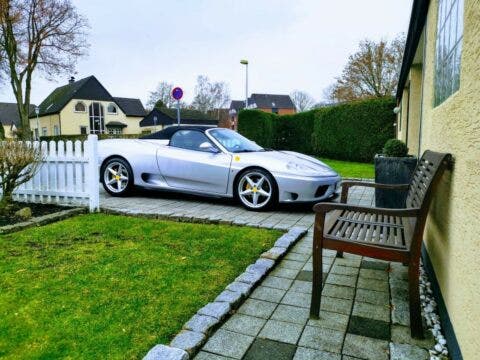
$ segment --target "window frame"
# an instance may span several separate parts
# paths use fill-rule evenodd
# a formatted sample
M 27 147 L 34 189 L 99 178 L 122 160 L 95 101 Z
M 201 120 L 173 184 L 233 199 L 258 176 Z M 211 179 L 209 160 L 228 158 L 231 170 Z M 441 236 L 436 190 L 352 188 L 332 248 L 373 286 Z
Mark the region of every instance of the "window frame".
M 114 103 L 109 103 L 107 106 L 107 114 L 112 115 L 118 115 L 118 106 Z M 116 110 L 113 112 L 112 112 L 109 110 L 110 106 L 114 106 L 112 107 Z
M 201 148 L 195 149 L 186 147 L 182 147 L 178 146 L 172 144 L 172 140 L 174 140 L 175 136 L 183 132 L 194 132 L 200 134 L 205 137 L 205 141 L 209 142 L 213 148 L 219 149 L 218 148 L 209 138 L 205 133 L 197 130 L 189 129 L 183 129 L 181 130 L 177 130 L 170 138 L 168 146 L 178 149 L 193 151 L 205 153 L 213 153 L 210 151 L 205 149 L 205 150 L 199 149 Z
M 74 106 L 74 112 L 77 113 L 85 113 L 87 112 L 87 108 L 86 104 L 82 101 L 77 101 L 75 105 Z M 84 110 L 82 111 L 77 110 L 76 107 L 78 105 L 81 104 L 84 106 Z

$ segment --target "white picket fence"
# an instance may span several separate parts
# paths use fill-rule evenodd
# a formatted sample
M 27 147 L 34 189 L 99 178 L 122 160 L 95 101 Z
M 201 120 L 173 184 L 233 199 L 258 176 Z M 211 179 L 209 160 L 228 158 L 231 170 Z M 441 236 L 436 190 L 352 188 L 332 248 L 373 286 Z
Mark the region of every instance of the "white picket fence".
M 98 140 L 97 135 L 89 135 L 86 141 L 66 141 L 34 142 L 33 145 L 40 148 L 43 156 L 43 160 L 35 176 L 29 181 L 19 186 L 14 192 L 14 199 L 19 201 L 64 204 L 88 205 L 91 212 L 99 210 Z

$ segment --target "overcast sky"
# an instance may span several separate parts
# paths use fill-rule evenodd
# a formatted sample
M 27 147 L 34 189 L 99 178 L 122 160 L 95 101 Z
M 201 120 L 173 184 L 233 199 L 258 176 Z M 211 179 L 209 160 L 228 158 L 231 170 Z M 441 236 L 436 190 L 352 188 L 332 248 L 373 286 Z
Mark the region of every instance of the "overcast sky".
M 113 96 L 138 97 L 145 103 L 149 93 L 159 81 L 167 81 L 183 87 L 186 101 L 191 101 L 197 76 L 203 74 L 216 81 L 224 81 L 229 84 L 232 99 L 243 99 L 245 88 L 244 67 L 238 63 L 240 59 L 249 59 L 249 92 L 287 94 L 296 89 L 307 91 L 318 101 L 323 98 L 324 89 L 339 75 L 350 54 L 356 50 L 359 41 L 365 38 L 376 39 L 391 39 L 398 33 L 407 31 L 412 0 L 168 0 L 73 0 L 79 11 L 88 18 L 91 27 L 89 39 L 91 46 L 88 56 L 78 61 L 76 79 L 94 74 Z M 36 77 L 33 85 L 32 102 L 38 104 L 56 87 L 67 83 L 69 73 L 52 82 Z M 0 101 L 14 101 L 9 84 L 5 82 L 0 90 Z

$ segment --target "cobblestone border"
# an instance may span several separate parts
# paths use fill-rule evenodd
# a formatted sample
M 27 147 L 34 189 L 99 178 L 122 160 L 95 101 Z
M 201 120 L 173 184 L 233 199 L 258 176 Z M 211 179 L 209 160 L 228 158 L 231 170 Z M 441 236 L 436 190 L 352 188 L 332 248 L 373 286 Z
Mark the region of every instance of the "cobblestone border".
M 192 358 L 216 328 L 223 324 L 228 316 L 233 311 L 237 309 L 253 290 L 297 241 L 307 232 L 307 229 L 299 227 L 292 227 L 289 231 L 278 238 L 271 249 L 261 254 L 260 258 L 254 263 L 247 266 L 246 270 L 241 274 L 220 293 L 213 302 L 207 304 L 203 307 L 184 324 L 182 329 L 168 345 L 157 344 L 146 355 L 143 360 L 187 360 Z
M 0 228 L 0 234 L 6 234 L 16 232 L 27 228 L 44 225 L 75 216 L 75 215 L 82 214 L 87 212 L 87 208 L 76 207 L 78 208 L 74 208 L 53 213 L 37 217 L 32 218 L 27 221 L 1 227 Z

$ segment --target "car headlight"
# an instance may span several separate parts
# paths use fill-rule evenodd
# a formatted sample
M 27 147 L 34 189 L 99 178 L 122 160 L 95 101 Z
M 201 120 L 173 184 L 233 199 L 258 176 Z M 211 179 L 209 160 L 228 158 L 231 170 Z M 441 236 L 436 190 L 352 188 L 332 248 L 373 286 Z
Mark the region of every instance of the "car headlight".
M 292 171 L 296 171 L 309 172 L 309 173 L 317 171 L 313 168 L 302 164 L 300 164 L 293 162 L 288 162 L 286 165 L 287 169 Z

